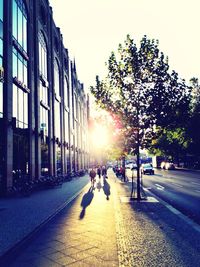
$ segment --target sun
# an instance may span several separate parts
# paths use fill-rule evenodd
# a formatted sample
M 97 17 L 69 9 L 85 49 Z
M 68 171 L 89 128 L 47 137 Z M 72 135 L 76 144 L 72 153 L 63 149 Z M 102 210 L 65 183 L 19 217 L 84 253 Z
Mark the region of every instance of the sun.
M 95 125 L 95 126 L 91 133 L 91 138 L 92 144 L 94 148 L 99 149 L 106 147 L 108 144 L 109 146 L 109 134 L 108 130 L 105 126 L 99 125 Z

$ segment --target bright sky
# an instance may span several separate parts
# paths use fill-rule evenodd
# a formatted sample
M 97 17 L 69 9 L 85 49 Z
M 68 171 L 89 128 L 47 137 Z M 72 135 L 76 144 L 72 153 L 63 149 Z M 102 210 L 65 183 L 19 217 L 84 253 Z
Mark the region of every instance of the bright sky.
M 69 54 L 71 59 L 75 58 L 77 69 L 78 77 L 84 84 L 86 92 L 90 85 L 95 85 L 95 76 L 99 74 L 101 79 L 106 72 L 105 62 L 107 62 L 112 50 L 115 51 L 118 47 L 119 43 L 123 43 L 128 33 L 138 43 L 145 34 L 150 38 L 159 40 L 159 48 L 165 55 L 169 57 L 169 63 L 170 67 L 178 72 L 181 78 L 188 80 L 192 77 L 200 78 L 200 0 L 49 0 L 50 4 L 53 8 L 53 14 L 56 25 L 60 28 L 63 36 L 65 47 L 69 49 Z

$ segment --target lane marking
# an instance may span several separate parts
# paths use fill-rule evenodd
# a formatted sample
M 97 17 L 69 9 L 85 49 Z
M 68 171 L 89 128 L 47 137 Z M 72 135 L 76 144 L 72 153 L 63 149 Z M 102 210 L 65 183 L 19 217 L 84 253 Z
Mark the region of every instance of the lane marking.
M 178 187 L 183 188 L 183 186 L 181 185 L 175 184 L 177 183 L 172 182 L 172 184 Z
M 200 225 L 195 222 L 191 219 L 185 215 L 183 213 L 172 206 L 165 201 L 163 200 L 152 192 L 152 191 L 147 190 L 149 194 L 153 196 L 154 197 L 168 209 L 173 213 L 176 215 L 188 224 L 194 229 L 198 232 L 200 233 Z
M 155 184 L 156 188 L 159 190 L 164 190 L 166 188 L 158 184 Z
M 192 182 L 191 183 L 191 184 L 200 186 L 200 183 Z

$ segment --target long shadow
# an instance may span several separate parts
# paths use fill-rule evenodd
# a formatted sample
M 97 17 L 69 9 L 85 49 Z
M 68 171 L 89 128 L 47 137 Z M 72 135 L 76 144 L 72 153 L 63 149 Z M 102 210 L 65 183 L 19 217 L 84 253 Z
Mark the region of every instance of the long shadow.
M 109 200 L 109 197 L 111 193 L 110 190 L 110 184 L 106 181 L 108 180 L 104 179 L 104 183 L 103 188 L 104 194 L 106 195 L 106 199 Z
M 98 190 L 99 191 L 100 191 L 102 187 L 101 182 L 100 180 L 99 180 L 96 185 L 96 187 Z
M 79 216 L 80 219 L 83 219 L 85 215 L 85 211 L 86 209 L 91 203 L 94 196 L 93 189 L 94 191 L 94 187 L 92 186 L 91 186 L 88 191 L 89 192 L 85 193 L 82 199 L 81 204 L 82 210 Z

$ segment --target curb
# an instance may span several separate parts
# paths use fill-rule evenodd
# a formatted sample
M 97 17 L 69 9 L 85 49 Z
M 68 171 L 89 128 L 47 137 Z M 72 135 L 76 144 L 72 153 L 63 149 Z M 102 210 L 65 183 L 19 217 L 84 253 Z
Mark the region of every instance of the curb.
M 35 228 L 27 235 L 21 240 L 15 244 L 4 253 L 0 258 L 0 266 L 7 266 L 4 264 L 9 264 L 17 254 L 21 248 L 22 249 L 26 246 L 27 242 L 32 240 L 39 231 L 53 219 L 58 214 L 65 208 L 77 197 L 87 188 L 89 183 L 87 183 L 82 189 L 77 192 L 65 202 L 61 205 L 49 216 L 45 219 Z
M 146 188 L 144 188 L 144 191 L 148 192 L 148 194 L 149 194 L 155 198 L 163 205 L 174 214 L 176 215 L 189 225 L 195 230 L 200 233 L 200 225 L 195 222 L 191 219 L 182 213 L 182 212 L 175 208 L 171 205 L 166 202 Z
M 162 199 L 152 192 L 147 188 L 143 187 L 143 190 L 151 196 L 158 200 L 158 201 L 174 214 L 176 215 L 186 223 L 192 227 L 195 230 L 199 233 L 200 233 L 200 225 L 195 222 L 191 219 L 182 213 L 182 212 L 175 208 L 171 205 Z M 128 187 L 126 184 L 126 183 L 124 183 L 128 190 L 130 191 L 129 185 Z M 119 182 L 121 181 L 118 182 L 121 184 L 123 184 Z

